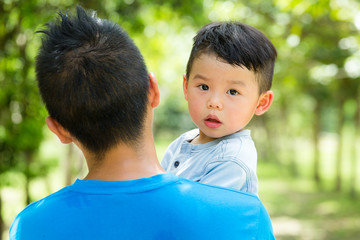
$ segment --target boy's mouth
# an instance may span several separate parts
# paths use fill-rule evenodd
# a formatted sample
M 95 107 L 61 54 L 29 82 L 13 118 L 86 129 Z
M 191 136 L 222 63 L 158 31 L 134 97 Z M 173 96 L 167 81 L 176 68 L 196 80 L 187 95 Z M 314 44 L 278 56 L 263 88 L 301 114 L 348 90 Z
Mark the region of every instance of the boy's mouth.
M 220 127 L 222 123 L 221 122 L 215 115 L 210 115 L 206 117 L 204 121 L 206 126 L 210 127 L 211 128 L 216 128 Z
M 209 118 L 204 121 L 216 122 L 219 123 L 221 122 L 215 119 Z
M 205 121 L 209 121 L 214 122 L 221 123 L 221 122 L 216 115 L 208 115 L 205 120 Z

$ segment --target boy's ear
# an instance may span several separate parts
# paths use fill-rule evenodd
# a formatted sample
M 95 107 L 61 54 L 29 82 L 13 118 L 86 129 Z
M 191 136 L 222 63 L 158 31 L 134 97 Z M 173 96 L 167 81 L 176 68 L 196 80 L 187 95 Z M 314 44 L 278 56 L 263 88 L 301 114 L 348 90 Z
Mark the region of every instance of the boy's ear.
M 149 97 L 149 101 L 151 104 L 152 108 L 154 108 L 158 106 L 160 102 L 160 94 L 156 77 L 155 77 L 154 73 L 150 72 L 149 75 L 149 83 L 150 87 L 149 90 L 149 94 L 148 99 Z
M 187 95 L 187 87 L 188 87 L 187 83 L 186 74 L 183 74 L 183 90 L 185 99 L 188 100 Z
M 259 99 L 258 104 L 256 108 L 255 113 L 257 115 L 261 115 L 266 112 L 269 108 L 273 100 L 273 97 L 274 95 L 272 91 L 267 91 L 263 93 L 262 93 Z
M 64 128 L 53 118 L 49 116 L 49 117 L 46 118 L 46 122 L 49 129 L 58 137 L 61 142 L 61 143 L 66 144 L 73 142 L 74 139 L 73 138 L 69 132 Z

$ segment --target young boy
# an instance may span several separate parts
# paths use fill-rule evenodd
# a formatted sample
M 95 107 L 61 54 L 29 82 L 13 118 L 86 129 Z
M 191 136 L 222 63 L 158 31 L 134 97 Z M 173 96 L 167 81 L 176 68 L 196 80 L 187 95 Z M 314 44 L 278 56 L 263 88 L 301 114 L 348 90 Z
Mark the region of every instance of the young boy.
M 183 89 L 185 98 L 188 102 L 190 116 L 198 128 L 183 134 L 170 144 L 161 163 L 164 169 L 177 175 L 188 179 L 208 184 L 232 188 L 256 194 L 258 190 L 258 183 L 256 172 L 257 152 L 250 135 L 250 130 L 244 129 L 254 115 L 262 115 L 270 106 L 273 99 L 273 92 L 269 90 L 271 86 L 275 59 L 277 55 L 276 49 L 268 38 L 258 30 L 250 26 L 236 22 L 215 22 L 204 26 L 195 36 L 192 50 L 187 65 L 186 75 L 183 76 Z

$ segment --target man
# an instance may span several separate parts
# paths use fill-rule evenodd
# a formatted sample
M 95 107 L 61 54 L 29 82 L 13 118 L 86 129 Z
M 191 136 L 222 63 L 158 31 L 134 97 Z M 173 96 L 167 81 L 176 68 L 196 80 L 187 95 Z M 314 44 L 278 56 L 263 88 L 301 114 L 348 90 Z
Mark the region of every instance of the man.
M 77 6 L 77 14 L 74 18 L 68 14 L 60 14 L 58 23 L 48 23 L 48 30 L 40 31 L 45 34 L 36 62 L 36 70 L 39 89 L 43 100 L 50 115 L 46 120 L 49 129 L 56 134 L 63 144 L 74 142 L 83 153 L 87 162 L 89 172 L 84 180 L 77 180 L 74 184 L 29 205 L 15 219 L 10 230 L 10 239 L 188 239 L 274 239 L 270 219 L 260 200 L 254 195 L 193 182 L 164 172 L 157 161 L 152 132 L 153 109 L 159 104 L 159 92 L 155 76 L 147 71 L 144 61 L 138 49 L 123 29 L 109 21 L 97 18 L 95 14 Z

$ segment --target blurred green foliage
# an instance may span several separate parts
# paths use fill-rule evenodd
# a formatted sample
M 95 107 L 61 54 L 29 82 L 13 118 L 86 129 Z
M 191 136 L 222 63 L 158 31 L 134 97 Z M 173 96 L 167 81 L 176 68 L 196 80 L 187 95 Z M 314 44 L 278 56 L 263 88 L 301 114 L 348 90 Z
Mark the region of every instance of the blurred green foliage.
M 77 2 L 86 8 L 96 10 L 100 18 L 107 18 L 120 24 L 132 36 L 144 55 L 149 70 L 155 73 L 160 84 L 161 104 L 156 110 L 154 126 L 156 139 L 161 142 L 169 142 L 185 131 L 194 127 L 187 113 L 187 106 L 182 94 L 182 77 L 192 45 L 192 39 L 200 27 L 211 21 L 236 20 L 249 24 L 261 30 L 272 40 L 278 51 L 273 87 L 276 99 L 269 111 L 264 116 L 254 118 L 250 125 L 259 153 L 259 162 L 273 163 L 280 169 L 288 169 L 291 176 L 307 176 L 320 188 L 324 186 L 340 191 L 348 191 L 354 198 L 359 189 L 359 172 L 360 144 L 360 49 L 360 2 L 356 0 L 256 0 L 250 1 L 240 0 L 105 0 L 101 1 L 47 0 L 0 0 L 0 187 L 24 188 L 26 203 L 36 199 L 29 190 L 31 181 L 48 175 L 61 165 L 60 161 L 65 156 L 59 156 L 46 143 L 49 139 L 44 127 L 47 113 L 40 99 L 35 80 L 34 61 L 41 38 L 34 33 L 41 29 L 46 22 L 54 19 L 57 11 L 73 10 Z M 11 224 L 0 218 L 0 230 Z M 0 215 L 2 216 L 1 199 L 5 199 L 0 189 Z M 54 154 L 41 154 L 50 151 Z

